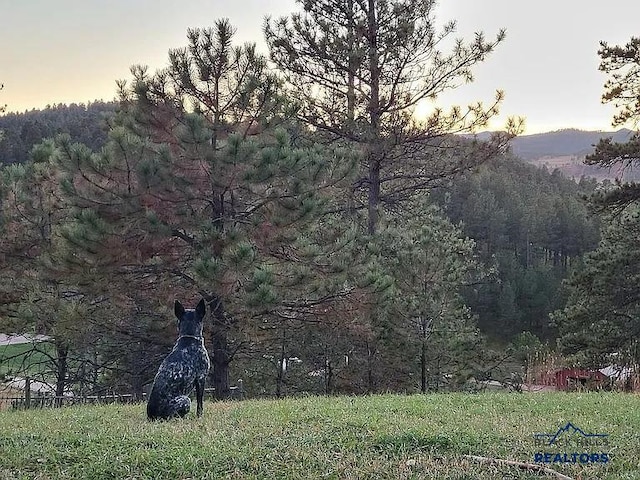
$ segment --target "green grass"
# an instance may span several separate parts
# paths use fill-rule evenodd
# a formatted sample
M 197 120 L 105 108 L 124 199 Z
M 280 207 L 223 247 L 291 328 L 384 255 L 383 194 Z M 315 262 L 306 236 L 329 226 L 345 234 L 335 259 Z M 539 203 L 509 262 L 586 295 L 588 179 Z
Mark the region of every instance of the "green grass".
M 607 465 L 551 465 L 556 470 L 577 479 L 640 479 L 640 397 L 627 394 L 604 393 L 574 394 L 455 394 L 321 398 L 315 397 L 280 400 L 255 400 L 233 403 L 206 403 L 204 417 L 153 423 L 146 421 L 144 405 L 81 407 L 0 413 L 0 479 L 26 478 L 53 479 L 71 478 L 108 479 L 136 478 L 207 479 L 395 479 L 399 478 L 468 479 L 540 479 L 540 475 L 510 466 L 477 464 L 462 457 L 469 454 L 529 462 L 540 448 L 534 444 L 533 433 L 554 432 L 569 421 L 590 433 L 609 433 L 611 442 L 605 449 L 613 458 Z
M 0 345 L 0 378 L 6 375 L 24 376 L 42 373 L 45 369 L 48 358 L 44 353 L 38 351 L 34 351 L 32 343 L 25 343 L 23 344 Z M 38 348 L 49 352 L 53 354 L 54 348 L 50 343 L 42 343 L 38 344 Z

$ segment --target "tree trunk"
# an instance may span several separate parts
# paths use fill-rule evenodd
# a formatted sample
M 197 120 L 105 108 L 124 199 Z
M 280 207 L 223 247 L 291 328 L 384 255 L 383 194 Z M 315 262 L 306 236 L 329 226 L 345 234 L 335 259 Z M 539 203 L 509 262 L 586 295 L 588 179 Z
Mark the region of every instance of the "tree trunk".
M 25 380 L 25 408 L 28 409 L 31 407 L 31 381 L 30 377 L 26 377 Z
M 230 398 L 229 373 L 230 357 L 228 347 L 227 332 L 219 328 L 214 328 L 211 338 L 211 344 L 212 354 L 210 357 L 212 367 L 210 377 L 212 386 L 214 389 L 214 398 L 218 400 L 224 400 Z
M 55 402 L 55 406 L 61 406 L 62 402 L 61 398 L 64 394 L 66 383 L 68 367 L 68 346 L 57 343 L 56 348 L 57 360 L 56 385 L 56 389 L 55 393 L 56 397 Z
M 377 49 L 377 22 L 375 5 L 377 0 L 368 0 L 368 10 L 367 14 L 368 28 L 367 34 L 368 46 L 368 55 L 370 79 L 370 97 L 368 107 L 368 111 L 370 123 L 370 133 L 368 154 L 368 179 L 369 183 L 368 208 L 368 232 L 371 236 L 377 231 L 378 211 L 380 200 L 380 172 L 381 168 L 380 135 L 380 103 L 379 94 L 380 86 L 379 53 Z
M 347 118 L 349 130 L 354 127 L 356 96 L 355 93 L 355 79 L 357 67 L 357 62 L 355 59 L 354 46 L 355 48 L 355 34 L 354 7 L 353 0 L 348 0 L 347 6 L 348 14 L 348 52 L 347 93 Z
M 133 399 L 136 401 L 142 401 L 143 397 L 144 388 L 144 384 L 143 375 L 141 370 L 136 370 L 132 375 L 132 389 Z
M 374 393 L 375 387 L 374 382 L 375 384 L 374 375 L 374 366 L 375 348 L 373 348 L 368 341 L 367 343 L 367 393 L 370 394 Z
M 284 377 L 286 370 L 286 325 L 283 325 L 283 329 L 279 362 L 278 363 L 278 369 L 276 381 L 276 397 L 281 398 L 283 394 L 283 387 Z
M 421 393 L 427 393 L 427 348 L 426 341 L 423 339 L 421 347 Z
M 378 210 L 380 199 L 380 165 L 376 158 L 370 158 L 374 155 L 370 154 L 369 177 L 368 208 L 368 216 L 367 231 L 369 235 L 373 235 L 376 233 L 378 221 Z
M 207 301 L 211 313 L 212 325 L 209 348 L 211 364 L 210 381 L 211 385 L 214 389 L 214 398 L 218 400 L 228 399 L 230 397 L 229 372 L 229 367 L 232 356 L 230 352 L 228 341 L 229 319 L 228 319 L 221 300 L 217 295 L 203 295 Z
M 420 318 L 421 340 L 421 393 L 426 393 L 427 391 L 427 341 L 429 337 L 431 325 L 429 318 L 422 317 Z
M 329 359 L 328 355 L 325 355 L 325 384 L 325 395 L 332 395 L 334 388 L 333 370 L 333 366 L 330 359 Z

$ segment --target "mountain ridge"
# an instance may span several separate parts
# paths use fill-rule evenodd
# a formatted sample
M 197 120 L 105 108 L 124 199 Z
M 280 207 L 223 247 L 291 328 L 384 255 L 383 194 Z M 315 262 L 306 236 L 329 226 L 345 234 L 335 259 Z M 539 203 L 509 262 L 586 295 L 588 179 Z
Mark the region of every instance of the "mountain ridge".
M 625 142 L 629 140 L 635 131 L 624 128 L 614 131 L 595 131 L 567 128 L 548 132 L 517 136 L 510 141 L 511 149 L 514 155 L 526 162 L 551 171 L 557 170 L 569 178 L 591 177 L 600 181 L 620 179 L 628 181 L 640 181 L 640 172 L 636 172 L 619 168 L 605 168 L 593 165 L 585 165 L 584 160 L 587 155 L 594 152 L 595 146 L 601 138 L 611 138 L 615 142 Z M 476 136 L 481 139 L 488 138 L 492 132 L 482 132 Z
M 512 141 L 512 148 L 514 153 L 524 160 L 532 160 L 548 156 L 562 156 L 571 155 L 583 157 L 592 152 L 600 139 L 605 138 L 612 138 L 614 142 L 624 142 L 629 140 L 634 131 L 625 128 L 614 131 L 590 131 L 568 128 L 549 132 L 517 136 Z
M 600 139 L 605 138 L 612 138 L 614 142 L 624 142 L 629 140 L 634 131 L 626 128 L 619 129 L 615 131 L 587 130 L 582 130 L 574 128 L 566 128 L 552 131 L 518 136 L 511 140 L 512 152 L 522 159 L 527 161 L 541 158 L 572 155 L 583 157 L 592 152 Z M 475 136 L 481 140 L 489 138 L 493 132 L 483 131 Z

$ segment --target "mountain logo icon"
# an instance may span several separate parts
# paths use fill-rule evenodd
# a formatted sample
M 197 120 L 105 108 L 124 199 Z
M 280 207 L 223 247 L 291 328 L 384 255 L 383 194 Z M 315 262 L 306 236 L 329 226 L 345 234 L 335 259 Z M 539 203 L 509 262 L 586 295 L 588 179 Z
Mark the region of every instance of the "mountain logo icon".
M 608 438 L 609 434 L 601 434 L 587 433 L 583 430 L 570 422 L 567 423 L 567 424 L 561 427 L 554 433 L 542 433 L 534 434 L 534 438 L 539 442 L 543 443 L 550 446 L 574 439 L 583 441 L 581 443 L 589 442 L 590 443 L 598 443 L 604 441 Z

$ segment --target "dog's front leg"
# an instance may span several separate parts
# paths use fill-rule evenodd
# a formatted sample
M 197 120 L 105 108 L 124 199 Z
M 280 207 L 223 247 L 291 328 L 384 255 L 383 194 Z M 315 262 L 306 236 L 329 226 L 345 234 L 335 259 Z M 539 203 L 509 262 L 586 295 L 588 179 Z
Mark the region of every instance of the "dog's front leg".
M 196 378 L 195 384 L 196 390 L 197 409 L 196 413 L 198 417 L 202 416 L 203 410 L 203 402 L 205 386 L 205 377 L 200 378 Z

